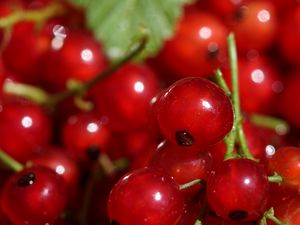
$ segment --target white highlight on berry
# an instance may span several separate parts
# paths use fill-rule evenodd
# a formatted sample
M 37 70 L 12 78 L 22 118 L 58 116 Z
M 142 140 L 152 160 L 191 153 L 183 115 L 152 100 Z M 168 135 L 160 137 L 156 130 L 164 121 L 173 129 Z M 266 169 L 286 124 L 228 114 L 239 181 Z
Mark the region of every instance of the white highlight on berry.
M 59 25 L 55 25 L 52 30 L 54 37 L 51 42 L 51 45 L 52 49 L 57 50 L 61 49 L 64 43 L 64 40 L 67 36 L 66 31 L 64 26 Z
M 28 128 L 30 128 L 32 126 L 33 122 L 31 117 L 27 116 L 26 116 L 22 118 L 21 122 L 23 127 Z
M 157 201 L 160 201 L 162 198 L 162 196 L 160 192 L 156 192 L 154 195 L 154 199 Z
M 64 166 L 60 165 L 58 165 L 55 169 L 56 173 L 62 175 L 60 174 L 64 174 L 65 170 Z
M 252 81 L 258 84 L 263 82 L 265 78 L 265 75 L 263 71 L 259 69 L 254 70 L 251 74 L 251 77 Z
M 89 49 L 84 49 L 81 53 L 81 59 L 86 62 L 89 62 L 93 60 L 93 54 L 91 50 Z
M 87 131 L 91 133 L 94 133 L 98 131 L 99 127 L 96 123 L 89 123 L 87 126 Z
M 142 82 L 138 81 L 134 84 L 134 90 L 139 93 L 142 93 L 144 90 L 144 84 Z
M 259 11 L 257 15 L 258 20 L 263 23 L 266 23 L 270 20 L 271 16 L 268 10 L 264 9 L 260 11 Z
M 244 184 L 249 185 L 251 182 L 252 181 L 248 178 L 247 177 L 244 181 Z
M 268 158 L 274 155 L 276 151 L 275 147 L 272 145 L 267 145 L 265 148 L 266 155 Z
M 206 100 L 202 100 L 201 103 L 203 107 L 207 109 L 211 109 L 212 108 L 211 104 L 207 101 Z
M 209 27 L 205 26 L 203 27 L 199 30 L 199 34 L 201 38 L 205 39 L 209 39 L 212 35 L 212 31 Z

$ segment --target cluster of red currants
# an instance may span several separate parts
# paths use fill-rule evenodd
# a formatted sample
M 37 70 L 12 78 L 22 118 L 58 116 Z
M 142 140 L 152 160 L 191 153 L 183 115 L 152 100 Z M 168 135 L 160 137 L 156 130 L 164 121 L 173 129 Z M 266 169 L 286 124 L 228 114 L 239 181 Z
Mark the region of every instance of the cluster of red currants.
M 158 55 L 138 63 L 128 62 L 132 58 L 115 63 L 108 58 L 102 45 L 86 26 L 85 12 L 66 1 L 54 0 L 1 0 L 0 5 L 0 83 L 1 87 L 0 100 L 0 219 L 0 225 L 86 225 L 247 225 L 300 225 L 300 198 L 298 192 L 300 185 L 300 131 L 300 102 L 296 98 L 300 81 L 300 72 L 296 65 L 300 63 L 300 4 L 295 0 L 282 1 L 278 0 L 222 0 L 198 1 L 186 6 L 172 38 L 166 41 Z M 234 39 L 230 32 L 234 32 L 239 58 L 235 58 Z

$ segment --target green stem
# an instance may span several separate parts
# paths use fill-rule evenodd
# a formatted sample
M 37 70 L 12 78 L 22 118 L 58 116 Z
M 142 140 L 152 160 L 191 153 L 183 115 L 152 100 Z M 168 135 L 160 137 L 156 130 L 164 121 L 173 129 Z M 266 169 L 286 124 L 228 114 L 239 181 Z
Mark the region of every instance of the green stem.
M 268 211 L 264 213 L 263 219 L 260 221 L 266 221 L 266 219 L 268 219 L 272 221 L 277 225 L 287 225 L 286 223 L 281 221 L 277 218 L 275 217 L 274 213 L 274 209 L 272 208 L 271 207 L 269 211 L 268 209 Z M 265 223 L 260 223 L 263 224 Z
M 282 183 L 283 182 L 283 178 L 279 175 L 276 173 L 273 175 L 268 177 L 268 181 L 274 183 Z
M 56 105 L 69 97 L 82 93 L 88 90 L 93 87 L 100 82 L 105 79 L 120 68 L 122 66 L 131 60 L 140 53 L 144 48 L 147 42 L 148 38 L 147 36 L 144 36 L 135 48 L 130 51 L 127 56 L 115 63 L 110 67 L 94 78 L 89 81 L 88 81 L 77 86 L 72 89 L 66 90 L 56 94 L 51 97 L 51 101 L 52 102 L 48 103 L 52 107 Z
M 0 28 L 8 28 L 19 22 L 24 21 L 28 21 L 41 22 L 45 21 L 49 18 L 53 17 L 54 16 L 63 14 L 65 11 L 64 7 L 60 4 L 56 3 L 53 3 L 46 7 L 38 10 L 22 10 L 18 8 L 17 10 L 7 16 L 0 19 Z
M 278 134 L 282 135 L 287 134 L 290 128 L 288 123 L 283 120 L 274 117 L 257 114 L 251 114 L 250 117 L 250 121 L 254 124 L 258 126 L 274 130 Z
M 199 184 L 203 182 L 204 181 L 200 179 L 196 179 L 192 181 L 181 185 L 179 187 L 180 190 L 184 190 L 193 186 Z
M 215 71 L 215 75 L 214 77 L 216 82 L 224 91 L 227 96 L 231 97 L 231 91 L 230 91 L 226 82 L 224 79 L 223 74 L 220 69 L 218 69 Z
M 0 161 L 8 168 L 14 171 L 14 172 L 18 172 L 22 170 L 25 167 L 20 163 L 18 162 L 10 156 L 8 154 L 2 150 L 0 150 Z
M 202 225 L 202 222 L 201 221 L 197 219 L 194 224 L 195 225 Z
M 229 54 L 230 68 L 231 72 L 232 92 L 231 98 L 232 98 L 233 107 L 235 116 L 234 121 L 234 126 L 236 129 L 236 136 L 240 144 L 241 150 L 241 154 L 246 158 L 254 160 L 254 158 L 251 153 L 247 145 L 246 139 L 242 128 L 242 118 L 240 106 L 239 94 L 238 73 L 238 68 L 237 53 L 234 35 L 233 33 L 230 33 L 228 37 Z
M 42 89 L 31 85 L 20 83 L 18 83 L 7 80 L 8 81 L 5 81 L 3 86 L 3 90 L 5 93 L 23 97 L 38 104 L 44 104 L 49 101 L 50 101 L 51 97 L 50 94 L 49 94 Z

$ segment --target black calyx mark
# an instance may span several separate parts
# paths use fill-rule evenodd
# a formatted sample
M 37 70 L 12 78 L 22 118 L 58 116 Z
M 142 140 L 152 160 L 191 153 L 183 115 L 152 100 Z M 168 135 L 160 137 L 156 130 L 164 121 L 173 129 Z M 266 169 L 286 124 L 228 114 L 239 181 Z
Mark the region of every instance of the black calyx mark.
M 180 130 L 181 131 L 176 131 L 175 137 L 176 141 L 179 146 L 191 146 L 193 145 L 195 141 L 193 137 L 190 133 L 186 131 Z
M 213 60 L 217 59 L 220 51 L 219 47 L 217 43 L 212 43 L 208 46 L 207 55 L 207 59 L 209 60 Z
M 243 20 L 243 19 L 245 16 L 247 9 L 247 7 L 243 6 L 241 7 L 236 11 L 235 12 L 233 16 L 234 20 L 238 22 L 242 20 Z
M 100 154 L 100 148 L 96 145 L 91 145 L 87 148 L 86 152 L 87 156 L 90 160 L 97 160 Z
M 228 217 L 233 220 L 240 220 L 244 219 L 248 217 L 248 213 L 246 211 L 240 210 L 236 210 L 231 212 L 228 214 Z
M 33 184 L 35 180 L 35 174 L 32 172 L 30 172 L 26 174 L 19 178 L 19 180 L 17 182 L 18 186 L 25 187 L 26 187 Z
M 114 221 L 112 221 L 110 225 L 120 225 L 118 222 Z

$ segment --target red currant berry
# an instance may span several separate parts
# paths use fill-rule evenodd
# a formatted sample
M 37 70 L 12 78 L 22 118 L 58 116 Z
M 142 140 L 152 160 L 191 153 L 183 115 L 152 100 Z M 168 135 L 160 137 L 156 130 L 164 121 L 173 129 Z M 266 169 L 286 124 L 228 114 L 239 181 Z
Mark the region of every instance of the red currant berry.
M 187 147 L 181 147 L 167 141 L 163 141 L 163 142 L 159 144 L 155 153 L 150 161 L 149 165 L 156 168 L 160 168 L 173 177 L 178 184 L 184 184 L 197 179 L 206 180 L 211 171 L 212 163 L 212 159 L 210 155 L 207 151 L 196 151 L 192 149 L 188 149 Z M 200 185 L 197 185 L 196 188 L 189 188 L 184 191 L 188 194 L 190 193 L 194 194 L 198 190 Z
M 28 102 L 14 102 L 10 103 L 5 103 L 2 107 L 0 113 L 0 134 L 1 138 L 0 142 L 1 148 L 11 156 L 17 160 L 21 162 L 27 162 L 36 150 L 37 151 L 42 147 L 47 146 L 50 142 L 52 134 L 52 127 L 48 115 L 44 112 L 42 108 L 38 106 Z
M 144 65 L 132 64 L 127 64 L 121 68 L 100 84 L 98 86 L 94 96 L 97 109 L 100 115 L 107 116 L 109 120 L 109 124 L 114 131 L 126 131 L 146 127 L 148 123 L 148 113 L 150 106 L 150 99 L 156 94 L 159 89 L 158 77 L 150 68 Z
M 158 57 L 158 61 L 168 70 L 176 76 L 181 77 L 197 76 L 208 77 L 213 74 L 213 70 L 221 65 L 224 60 L 224 51 L 226 44 L 226 39 L 227 31 L 225 26 L 212 14 L 206 13 L 199 11 L 197 12 L 191 11 L 191 13 L 187 13 L 179 24 L 178 24 L 175 36 L 170 40 L 166 42 L 161 52 Z
M 219 169 L 209 180 L 207 186 L 207 199 L 209 204 L 216 214 L 225 219 L 241 221 L 250 221 L 259 219 L 266 209 L 266 206 L 269 194 L 269 185 L 266 172 L 264 170 L 257 162 L 247 159 L 231 159 L 223 162 L 222 166 Z
M 81 82 L 86 81 L 91 79 L 103 71 L 108 66 L 108 61 L 103 52 L 101 44 L 93 38 L 91 34 L 84 30 L 76 31 L 74 30 L 67 32 L 63 26 L 56 26 L 52 28 L 54 36 L 51 43 L 51 48 L 45 53 L 43 66 L 45 87 L 52 90 L 56 90 L 65 89 L 67 81 L 72 79 Z
M 31 225 L 52 224 L 60 215 L 63 211 L 66 203 L 65 186 L 64 182 L 61 177 L 56 174 L 53 170 L 45 167 L 32 167 L 15 174 L 7 180 L 7 181 L 2 192 L 1 207 L 4 212 L 14 225 L 22 225 L 26 224 Z
M 203 146 L 212 145 L 222 140 L 231 129 L 233 124 L 233 111 L 231 102 L 222 89 L 207 79 L 197 77 L 199 78 L 186 78 L 178 81 L 165 90 L 165 92 L 159 100 L 156 110 L 158 123 L 162 133 L 168 140 L 181 146 Z
M 151 168 L 146 168 L 134 171 L 126 175 L 117 182 L 110 193 L 108 204 L 108 208 L 109 216 L 113 224 L 124 225 L 130 225 L 134 224 L 139 225 L 174 225 L 178 222 L 184 211 L 184 201 L 177 184 L 170 176 L 159 170 Z
M 276 33 L 277 26 L 276 13 L 273 5 L 266 1 L 249 1 L 249 2 L 237 10 L 234 16 L 234 20 L 232 28 L 236 38 L 237 47 L 238 51 L 245 52 L 253 49 L 258 50 L 263 50 L 270 46 L 273 40 Z M 255 31 L 254 33 L 253 27 L 255 27 Z
M 289 147 L 282 147 L 278 149 L 277 150 L 273 156 L 269 161 L 269 166 L 270 172 L 274 173 L 275 172 L 279 174 L 283 179 L 283 183 L 289 186 L 296 188 L 298 188 L 300 184 L 300 148 L 296 147 L 292 147 L 288 146 Z
M 70 116 L 63 126 L 61 135 L 63 144 L 69 152 L 71 156 L 78 160 L 97 159 L 99 154 L 106 151 L 108 142 L 110 138 L 111 134 L 110 130 L 107 126 L 107 119 L 103 117 L 100 117 L 95 114 L 91 112 L 89 113 L 80 113 Z

